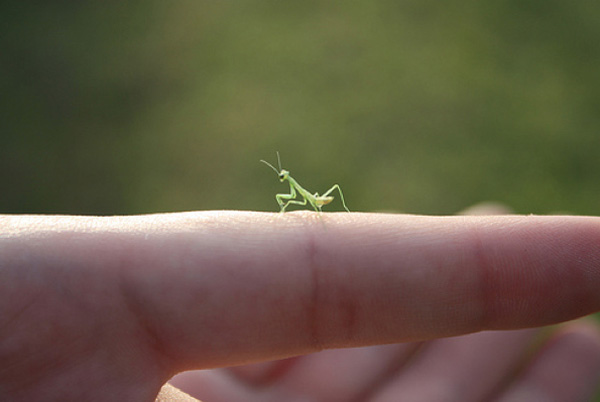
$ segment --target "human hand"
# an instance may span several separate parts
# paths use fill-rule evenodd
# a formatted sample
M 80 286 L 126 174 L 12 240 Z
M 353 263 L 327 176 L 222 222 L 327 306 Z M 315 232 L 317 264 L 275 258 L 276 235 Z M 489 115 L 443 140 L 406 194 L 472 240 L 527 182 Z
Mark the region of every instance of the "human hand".
M 419 343 L 409 343 L 348 349 L 336 349 L 280 361 L 221 369 L 184 372 L 171 380 L 171 384 L 200 399 L 213 402 L 238 401 L 252 402 L 291 401 L 323 401 L 332 402 L 363 401 L 367 402 L 418 401 L 432 402 L 447 401 L 545 402 L 552 401 L 589 401 L 600 376 L 600 339 L 596 323 L 576 321 L 563 326 L 550 336 L 549 330 L 532 329 L 505 331 L 489 331 Z
M 532 328 L 567 320 L 600 310 L 600 220 L 595 218 L 549 217 L 456 217 L 442 218 L 373 214 L 206 212 L 117 218 L 3 216 L 0 220 L 0 400 L 26 401 L 77 400 L 152 400 L 171 375 L 184 370 L 223 367 L 311 353 L 324 349 L 428 340 L 486 330 Z M 460 383 L 445 382 L 446 386 L 484 388 L 483 370 L 503 370 L 487 363 L 506 360 L 509 367 L 518 360 L 508 358 L 524 348 L 536 330 L 493 332 L 435 341 L 412 360 L 409 370 L 437 367 L 444 353 L 465 351 L 485 366 L 473 363 L 445 365 L 448 375 L 470 370 L 479 377 L 459 377 Z M 530 377 L 536 379 L 536 367 L 552 367 L 553 356 L 577 356 L 558 391 L 576 389 L 598 375 L 599 343 L 596 328 L 576 325 L 565 330 L 531 366 Z M 339 376 L 355 385 L 403 361 L 412 344 L 331 352 L 290 360 L 309 367 L 347 356 L 349 362 L 361 361 L 361 352 L 376 369 L 349 364 L 353 376 Z M 213 377 L 205 389 L 215 391 L 215 400 L 237 400 Z M 263 382 L 262 366 L 234 369 L 239 377 Z M 411 389 L 385 391 L 382 401 L 411 395 Z M 477 344 L 496 345 L 483 360 L 483 348 Z M 308 397 L 290 392 L 288 401 Z

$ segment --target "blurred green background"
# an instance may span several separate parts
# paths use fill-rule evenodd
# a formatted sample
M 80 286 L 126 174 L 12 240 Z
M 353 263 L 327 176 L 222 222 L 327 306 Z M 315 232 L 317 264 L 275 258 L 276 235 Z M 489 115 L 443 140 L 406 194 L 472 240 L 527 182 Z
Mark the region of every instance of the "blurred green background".
M 355 211 L 399 211 L 428 214 L 450 214 L 485 199 L 503 202 L 521 213 L 565 212 L 596 215 L 600 213 L 600 3 L 596 1 L 481 1 L 378 0 L 365 2 L 271 1 L 250 2 L 154 1 L 121 2 L 40 2 L 0 5 L 0 213 L 54 213 L 117 214 L 210 209 L 279 210 L 273 195 L 288 190 L 259 159 L 276 163 L 275 151 L 280 151 L 284 167 L 309 190 L 322 192 L 335 183 L 342 185 L 349 208 Z M 328 210 L 342 209 L 336 201 Z

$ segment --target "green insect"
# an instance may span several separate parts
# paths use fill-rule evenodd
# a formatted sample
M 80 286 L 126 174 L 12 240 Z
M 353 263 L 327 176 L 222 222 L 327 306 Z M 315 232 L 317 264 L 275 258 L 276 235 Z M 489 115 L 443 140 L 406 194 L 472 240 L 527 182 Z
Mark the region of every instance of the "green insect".
M 281 209 L 280 212 L 284 212 L 290 204 L 305 205 L 309 203 L 317 212 L 321 212 L 322 206 L 329 204 L 334 200 L 334 197 L 329 195 L 335 190 L 338 190 L 343 207 L 348 212 L 350 212 L 345 203 L 342 191 L 339 185 L 336 184 L 330 188 L 327 192 L 320 196 L 318 193 L 312 194 L 301 186 L 296 180 L 291 177 L 289 171 L 282 169 L 279 154 L 277 151 L 279 171 L 269 163 L 263 160 L 260 160 L 275 171 L 281 182 L 288 181 L 290 186 L 290 194 L 276 194 L 276 199 Z M 304 200 L 295 200 L 298 192 L 303 199 Z

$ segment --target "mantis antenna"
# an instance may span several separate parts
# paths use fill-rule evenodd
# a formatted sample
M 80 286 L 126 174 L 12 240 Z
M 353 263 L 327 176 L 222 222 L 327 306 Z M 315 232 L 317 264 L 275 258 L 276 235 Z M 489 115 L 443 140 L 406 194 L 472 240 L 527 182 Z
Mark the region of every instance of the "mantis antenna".
M 268 166 L 273 170 L 279 175 L 279 171 L 277 171 L 277 169 L 272 165 L 268 162 L 264 160 L 260 160 L 260 162 L 262 162 Z

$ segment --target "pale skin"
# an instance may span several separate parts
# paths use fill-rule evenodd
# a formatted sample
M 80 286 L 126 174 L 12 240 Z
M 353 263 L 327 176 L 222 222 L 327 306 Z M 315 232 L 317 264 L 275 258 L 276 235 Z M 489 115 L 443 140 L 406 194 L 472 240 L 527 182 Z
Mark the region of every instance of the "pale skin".
M 290 176 L 290 172 L 281 168 L 279 153 L 277 153 L 277 157 L 279 166 L 279 171 L 269 163 L 261 159 L 261 161 L 275 171 L 281 182 L 288 181 L 290 188 L 290 194 L 276 194 L 276 199 L 280 207 L 280 212 L 285 212 L 286 208 L 291 204 L 300 205 L 306 205 L 307 201 L 313 208 L 316 212 L 321 212 L 323 206 L 331 203 L 334 199 L 334 197 L 329 195 L 334 191 L 337 190 L 340 196 L 340 200 L 344 208 L 348 212 L 350 212 L 346 205 L 342 191 L 338 184 L 334 185 L 322 195 L 315 193 L 313 194 L 304 188 L 294 179 Z M 302 198 L 302 200 L 296 200 L 298 193 Z
M 482 401 L 589 401 L 600 376 L 600 336 L 595 321 L 568 323 L 537 344 L 536 352 L 527 352 L 543 326 L 566 321 L 600 311 L 600 218 L 584 217 L 486 216 L 482 217 L 432 217 L 380 214 L 295 212 L 283 214 L 223 211 L 123 217 L 0 216 L 0 401 L 152 401 L 172 375 L 189 369 L 210 369 L 176 381 L 205 402 L 244 401 L 359 401 L 370 402 L 439 400 Z M 173 388 L 163 388 L 161 400 L 194 400 L 181 394 L 175 399 Z M 294 356 L 304 356 L 277 362 L 252 364 Z

